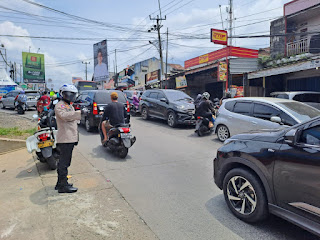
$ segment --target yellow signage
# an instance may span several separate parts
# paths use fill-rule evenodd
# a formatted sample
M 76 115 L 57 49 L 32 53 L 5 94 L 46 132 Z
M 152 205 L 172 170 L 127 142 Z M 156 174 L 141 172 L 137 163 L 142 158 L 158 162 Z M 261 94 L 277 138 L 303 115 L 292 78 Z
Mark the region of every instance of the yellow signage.
M 209 56 L 210 55 L 206 54 L 199 57 L 199 64 L 205 63 L 209 61 Z
M 211 42 L 216 43 L 214 44 L 218 44 L 227 45 L 228 35 L 227 36 L 227 31 L 214 29 L 211 29 Z

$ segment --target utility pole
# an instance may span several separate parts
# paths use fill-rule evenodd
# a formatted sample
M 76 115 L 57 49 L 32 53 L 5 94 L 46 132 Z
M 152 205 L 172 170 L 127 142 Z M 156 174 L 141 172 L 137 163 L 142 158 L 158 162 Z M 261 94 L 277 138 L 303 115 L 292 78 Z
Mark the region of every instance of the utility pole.
M 118 82 L 117 67 L 117 61 L 116 50 L 118 49 L 115 49 L 115 62 L 114 60 L 115 64 L 115 87 L 118 87 Z
M 86 79 L 87 81 L 87 65 L 91 63 L 89 62 L 84 62 L 84 61 L 81 63 L 86 65 L 85 69 Z
M 23 81 L 23 77 L 22 68 L 22 64 L 20 64 L 20 83 L 24 82 Z
M 14 72 L 15 78 L 15 82 L 17 82 L 17 71 L 16 62 L 14 62 Z
M 159 17 L 159 15 L 157 15 L 157 18 L 151 18 L 151 16 L 149 16 L 150 20 L 156 20 L 157 24 L 158 25 L 154 25 L 154 27 L 147 31 L 150 32 L 151 32 L 151 30 L 157 31 L 158 33 L 159 50 L 161 65 L 161 75 L 159 81 L 160 79 L 160 85 L 162 81 L 162 79 L 161 79 L 164 74 L 163 61 L 162 48 L 161 39 L 160 30 L 162 26 L 160 21 L 165 20 L 166 20 L 166 15 L 165 18 Z
M 165 75 L 167 81 L 168 73 L 168 27 L 167 30 L 167 39 L 166 54 L 166 74 Z
M 224 30 L 224 26 L 222 14 L 221 7 L 221 5 L 219 5 L 220 10 L 220 14 L 222 26 L 222 30 Z
M 232 46 L 232 37 L 233 33 L 232 35 L 233 29 L 233 0 L 229 0 L 229 6 L 230 4 L 229 9 L 229 46 Z

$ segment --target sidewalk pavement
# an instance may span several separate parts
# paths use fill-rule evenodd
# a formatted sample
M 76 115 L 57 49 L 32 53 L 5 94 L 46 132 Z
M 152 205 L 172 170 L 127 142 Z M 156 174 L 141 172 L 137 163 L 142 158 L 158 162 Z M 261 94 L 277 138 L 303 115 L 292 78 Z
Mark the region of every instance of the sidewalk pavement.
M 17 151 L 0 156 L 0 239 L 63 240 L 73 239 L 84 240 L 109 239 L 134 239 L 139 240 L 148 239 L 158 239 L 152 231 L 129 205 L 109 180 L 104 177 L 75 149 L 71 167 L 69 173 L 72 177 L 68 180 L 79 188 L 78 193 L 68 194 L 59 194 L 54 189 L 57 178 L 56 171 L 49 170 L 46 164 L 40 163 L 35 157 L 27 153 L 26 149 Z

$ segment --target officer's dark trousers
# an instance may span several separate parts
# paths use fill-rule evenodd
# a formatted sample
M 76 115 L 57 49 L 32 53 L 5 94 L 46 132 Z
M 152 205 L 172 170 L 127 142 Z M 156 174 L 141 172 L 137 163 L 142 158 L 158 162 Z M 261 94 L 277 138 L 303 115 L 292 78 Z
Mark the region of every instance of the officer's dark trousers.
M 57 146 L 60 153 L 60 157 L 59 159 L 57 171 L 58 175 L 58 182 L 57 184 L 61 186 L 65 186 L 67 183 L 68 167 L 70 166 L 72 157 L 72 153 L 75 145 L 75 143 L 58 143 Z

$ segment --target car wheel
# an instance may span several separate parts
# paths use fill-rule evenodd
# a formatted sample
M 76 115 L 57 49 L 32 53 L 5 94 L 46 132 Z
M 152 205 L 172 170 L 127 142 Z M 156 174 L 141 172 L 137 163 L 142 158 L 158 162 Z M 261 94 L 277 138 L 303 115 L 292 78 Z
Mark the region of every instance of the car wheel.
M 170 127 L 176 127 L 177 124 L 176 115 L 174 112 L 170 111 L 168 114 L 167 122 Z
M 5 109 L 5 107 L 3 103 L 1 101 L 0 103 L 0 107 L 1 109 Z
M 224 179 L 223 184 L 223 189 L 225 200 L 229 208 L 235 216 L 244 221 L 249 222 L 256 222 L 260 221 L 264 219 L 268 216 L 268 206 L 266 195 L 263 186 L 258 178 L 253 174 L 249 171 L 241 168 L 236 168 L 227 173 Z
M 223 142 L 230 137 L 229 129 L 224 125 L 219 125 L 217 128 L 217 136 L 220 141 Z
M 91 128 L 90 122 L 88 118 L 86 118 L 85 121 L 85 127 L 87 132 L 91 132 L 92 130 L 92 126 Z
M 149 118 L 149 116 L 147 107 L 142 107 L 141 115 L 144 120 L 150 119 Z

